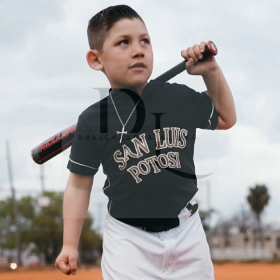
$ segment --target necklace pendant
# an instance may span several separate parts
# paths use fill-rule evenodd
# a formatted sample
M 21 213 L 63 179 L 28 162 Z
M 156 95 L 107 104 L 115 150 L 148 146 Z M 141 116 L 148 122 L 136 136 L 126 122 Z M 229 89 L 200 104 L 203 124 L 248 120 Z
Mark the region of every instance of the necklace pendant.
M 120 141 L 119 143 L 121 143 L 123 135 L 123 134 L 127 134 L 127 131 L 124 131 L 125 126 L 123 126 L 122 129 L 121 133 L 120 131 L 115 131 L 118 133 L 116 134 L 121 134 Z

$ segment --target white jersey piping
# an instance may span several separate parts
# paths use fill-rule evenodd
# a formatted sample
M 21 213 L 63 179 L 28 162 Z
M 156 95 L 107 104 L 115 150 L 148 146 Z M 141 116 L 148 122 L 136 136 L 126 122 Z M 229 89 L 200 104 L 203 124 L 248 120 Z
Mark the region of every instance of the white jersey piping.
M 108 174 L 107 175 L 104 171 L 104 167 L 103 170 L 103 172 L 107 177 L 109 185 L 102 189 L 102 190 L 105 195 L 104 190 L 110 187 L 110 182 Z M 109 211 L 108 211 L 110 215 L 111 203 L 112 205 L 112 200 L 111 200 L 109 208 Z
M 212 111 L 210 116 L 208 120 L 209 124 L 209 126 L 205 129 L 209 129 L 207 128 L 211 127 L 211 121 L 210 120 L 213 114 L 214 108 L 213 101 L 212 104 Z
M 97 168 L 96 168 L 85 165 L 79 163 L 74 161 L 69 157 L 69 160 L 74 163 L 79 165 L 87 167 L 93 169 L 99 169 Z
M 207 128 L 211 127 L 211 121 L 210 120 L 212 117 L 214 109 L 214 106 L 212 101 L 211 99 L 212 107 L 212 111 L 210 116 L 208 120 L 209 124 L 209 126 L 205 129 L 209 129 Z M 205 92 L 209 97 L 208 92 L 208 91 L 205 91 Z

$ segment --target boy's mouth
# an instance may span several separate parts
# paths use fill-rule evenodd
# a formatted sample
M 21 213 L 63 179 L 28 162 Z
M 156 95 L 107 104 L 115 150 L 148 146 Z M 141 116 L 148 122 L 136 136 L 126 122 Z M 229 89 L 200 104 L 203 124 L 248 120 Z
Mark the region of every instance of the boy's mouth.
M 129 68 L 145 68 L 146 67 L 144 63 L 141 62 L 137 62 L 139 63 L 136 63 Z

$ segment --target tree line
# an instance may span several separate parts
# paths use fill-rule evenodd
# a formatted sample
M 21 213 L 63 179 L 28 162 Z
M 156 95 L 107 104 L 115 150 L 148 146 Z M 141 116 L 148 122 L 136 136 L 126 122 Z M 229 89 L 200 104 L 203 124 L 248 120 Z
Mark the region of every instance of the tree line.
M 46 191 L 36 197 L 28 196 L 21 197 L 17 202 L 18 206 L 18 229 L 20 245 L 20 251 L 25 250 L 32 241 L 36 245 L 32 253 L 43 256 L 46 264 L 53 264 L 59 254 L 63 244 L 63 192 L 50 192 Z M 80 238 L 79 249 L 79 260 L 81 263 L 94 262 L 93 251 L 97 251 L 102 254 L 102 236 L 91 228 L 94 221 L 91 214 L 87 212 Z M 13 250 L 15 247 L 15 235 L 11 228 L 15 223 L 15 218 L 13 210 L 13 202 L 12 197 L 8 197 L 7 199 L 0 201 L 0 252 L 5 249 Z M 268 205 L 270 198 L 266 185 L 257 185 L 250 188 L 246 199 L 254 216 L 257 226 L 254 230 L 254 245 L 259 234 L 262 236 L 261 216 L 266 205 Z M 225 235 L 229 234 L 230 227 L 234 224 L 238 226 L 240 232 L 246 234 L 251 224 L 251 216 L 247 213 L 243 211 L 228 221 L 220 220 L 212 231 L 222 230 Z M 205 232 L 210 229 L 205 221 L 210 214 L 216 210 L 213 209 L 209 212 L 201 211 L 199 212 Z M 39 200 L 41 196 L 49 198 L 49 204 L 46 208 L 40 205 Z
M 32 253 L 43 257 L 46 264 L 54 264 L 55 260 L 59 254 L 63 245 L 63 214 L 62 210 L 63 206 L 63 192 L 48 192 L 46 191 L 36 197 L 28 196 L 21 197 L 17 202 L 18 206 L 18 229 L 20 248 L 21 252 L 25 250 L 32 241 L 35 245 Z M 79 245 L 79 261 L 83 263 L 92 262 L 93 258 L 92 254 L 95 249 L 102 254 L 102 237 L 96 231 L 91 228 L 93 224 L 93 219 L 90 213 L 88 211 L 84 222 Z M 5 249 L 12 250 L 15 248 L 15 234 L 14 230 L 11 230 L 15 224 L 15 216 L 13 210 L 13 201 L 12 197 L 8 197 L 7 199 L 0 201 L 0 253 Z M 49 197 L 49 205 L 46 207 L 40 206 L 39 199 L 41 197 Z

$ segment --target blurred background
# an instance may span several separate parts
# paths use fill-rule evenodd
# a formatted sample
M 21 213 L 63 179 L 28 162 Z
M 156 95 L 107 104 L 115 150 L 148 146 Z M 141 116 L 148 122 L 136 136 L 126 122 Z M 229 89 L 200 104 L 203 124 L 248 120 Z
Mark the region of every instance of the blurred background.
M 86 32 L 88 21 L 95 14 L 111 5 L 127 4 L 138 12 L 145 22 L 150 36 L 154 55 L 154 68 L 150 79 L 153 79 L 182 61 L 181 51 L 201 42 L 210 40 L 215 43 L 219 51 L 216 60 L 221 68 L 233 94 L 237 115 L 237 123 L 231 129 L 210 131 L 197 129 L 194 158 L 197 175 L 212 174 L 205 178 L 197 180 L 199 191 L 196 196 L 202 220 L 210 248 L 213 261 L 233 260 L 238 261 L 258 260 L 275 261 L 280 260 L 280 218 L 279 214 L 280 188 L 279 166 L 280 152 L 280 118 L 278 89 L 279 57 L 277 47 L 280 40 L 276 29 L 280 22 L 279 17 L 280 5 L 278 1 L 169 1 L 104 1 L 64 1 L 0 0 L 0 57 L 1 61 L 0 76 L 0 129 L 3 135 L 0 149 L 0 267 L 37 266 L 53 264 L 61 249 L 62 243 L 62 209 L 63 195 L 69 174 L 67 167 L 70 148 L 42 165 L 36 164 L 30 156 L 31 149 L 58 132 L 76 123 L 81 112 L 92 104 L 100 100 L 100 93 L 93 88 L 111 88 L 103 72 L 91 70 L 86 61 L 86 54 L 89 49 Z M 102 255 L 102 239 L 108 200 L 102 190 L 106 178 L 101 165 L 94 179 L 90 203 L 79 246 L 81 263 L 99 263 Z M 185 71 L 168 82 L 185 84 L 197 91 L 204 91 L 206 87 L 201 76 L 191 76 Z

